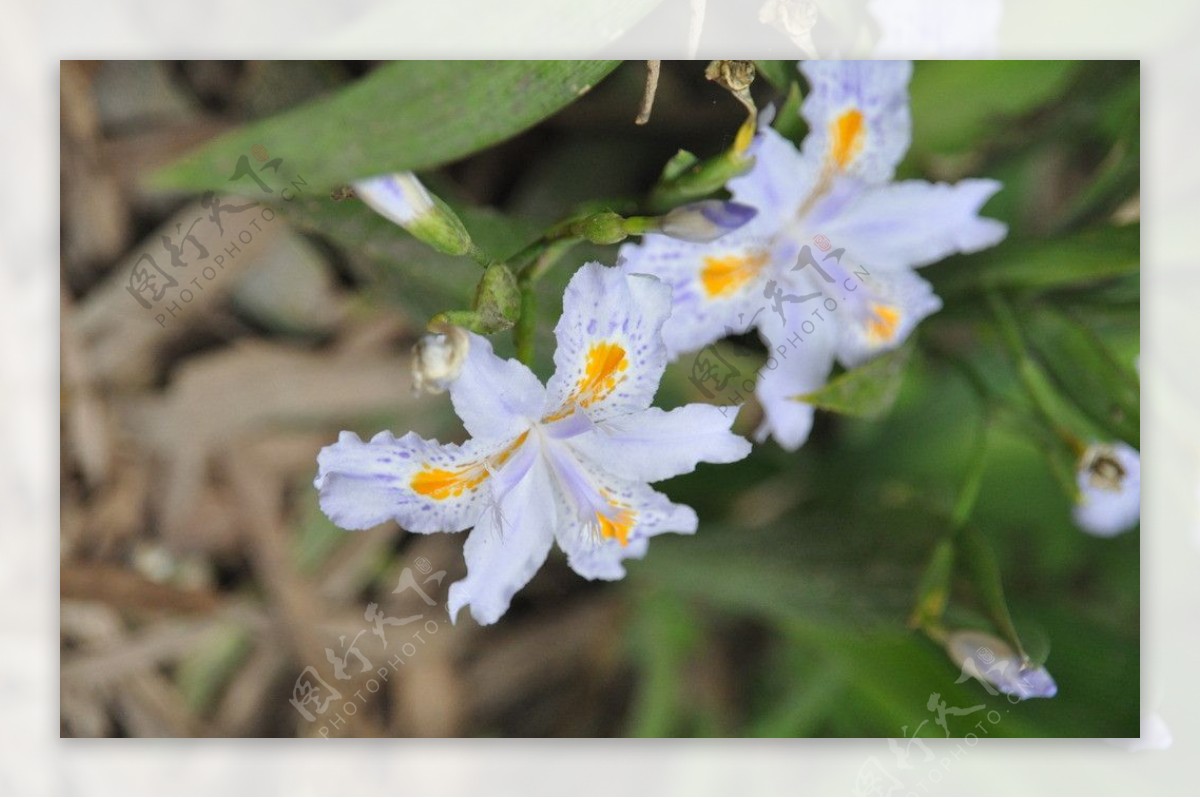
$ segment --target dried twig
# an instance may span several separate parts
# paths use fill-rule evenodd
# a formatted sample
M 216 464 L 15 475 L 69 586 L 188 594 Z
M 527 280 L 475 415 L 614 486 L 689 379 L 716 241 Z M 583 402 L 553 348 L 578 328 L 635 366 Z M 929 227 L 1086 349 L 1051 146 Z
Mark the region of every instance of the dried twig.
M 661 68 L 661 60 L 647 60 L 647 73 L 644 91 L 638 114 L 635 120 L 635 124 L 644 125 L 649 121 L 657 89 Z

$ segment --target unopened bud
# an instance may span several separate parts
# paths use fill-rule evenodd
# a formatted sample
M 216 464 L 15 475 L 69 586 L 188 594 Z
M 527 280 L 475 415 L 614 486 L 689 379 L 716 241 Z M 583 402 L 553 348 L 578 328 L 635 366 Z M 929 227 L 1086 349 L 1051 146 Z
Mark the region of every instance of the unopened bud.
M 1009 645 L 995 636 L 974 630 L 961 630 L 952 633 L 946 638 L 945 647 L 948 655 L 963 672 L 957 682 L 962 682 L 971 677 L 1008 695 L 1022 700 L 1030 698 L 1050 698 L 1057 694 L 1057 685 L 1046 669 L 1017 654 Z
M 625 219 L 615 212 L 607 211 L 594 214 L 582 220 L 579 224 L 579 234 L 591 243 L 599 245 L 615 244 L 625 239 L 629 233 L 625 230 Z
M 1080 495 L 1073 514 L 1078 527 L 1091 534 L 1102 537 L 1110 537 L 1134 527 L 1140 519 L 1140 454 L 1126 443 L 1106 444 L 1094 443 L 1085 451 L 1078 464 L 1076 479 Z
M 437 331 L 424 334 L 414 346 L 412 365 L 415 391 L 439 394 L 445 391 L 450 382 L 457 378 L 466 360 L 470 342 L 469 337 L 463 328 L 448 324 L 437 324 Z
M 353 186 L 356 194 L 376 212 L 404 228 L 415 237 L 437 250 L 450 255 L 466 255 L 475 249 L 469 234 L 455 213 L 440 199 L 428 191 L 412 172 L 404 172 L 380 176 L 355 182 Z
M 492 263 L 485 271 L 483 276 L 477 286 L 474 301 L 474 309 L 478 316 L 478 323 L 485 333 L 499 332 L 512 327 L 520 314 L 520 289 L 516 279 L 509 267 L 502 263 Z
M 696 243 L 704 243 L 712 241 L 745 225 L 756 216 L 756 209 L 748 205 L 730 201 L 706 200 L 678 207 L 667 213 L 662 219 L 661 232 L 673 238 Z

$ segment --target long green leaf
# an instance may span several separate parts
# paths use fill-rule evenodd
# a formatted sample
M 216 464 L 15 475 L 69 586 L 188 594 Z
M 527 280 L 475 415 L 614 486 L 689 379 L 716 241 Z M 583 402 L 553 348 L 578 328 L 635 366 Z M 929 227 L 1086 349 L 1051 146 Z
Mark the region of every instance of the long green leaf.
M 241 157 L 266 150 L 271 159 L 281 158 L 278 174 L 284 183 L 301 178 L 318 191 L 384 172 L 427 169 L 462 158 L 505 140 L 543 120 L 581 96 L 616 67 L 619 61 L 401 61 L 382 66 L 368 77 L 335 94 L 222 136 L 155 175 L 154 182 L 161 187 L 198 190 L 226 187 Z
M 1086 288 L 1138 272 L 1140 267 L 1140 224 L 1094 229 L 1052 241 L 1006 242 L 991 250 L 962 258 L 954 258 L 924 271 L 941 296 L 960 291 L 973 291 L 985 288 L 1047 290 Z
M 869 418 L 878 418 L 890 409 L 898 395 L 906 367 L 912 352 L 911 341 L 898 349 L 880 356 L 864 365 L 840 375 L 816 391 L 798 396 L 796 400 L 811 404 L 819 408 L 847 415 Z
M 1000 570 L 994 552 L 980 531 L 974 527 L 966 527 L 959 536 L 961 554 L 970 576 L 970 582 L 983 604 L 985 609 L 998 630 L 1017 651 L 1024 654 L 1024 650 L 1014 625 L 1003 588 Z
M 1062 95 L 1077 67 L 1074 63 L 1061 61 L 929 61 L 916 64 L 911 85 L 914 155 L 960 152 L 977 147 L 981 141 L 1008 132 L 1013 118 L 1025 114 Z
M 1140 424 L 1140 385 L 1132 364 L 1121 364 L 1094 332 L 1079 321 L 1048 307 L 1043 307 L 1024 319 L 1028 339 L 1037 356 L 1045 363 L 1051 378 L 1068 397 L 1094 421 L 1112 435 L 1135 446 L 1139 446 Z

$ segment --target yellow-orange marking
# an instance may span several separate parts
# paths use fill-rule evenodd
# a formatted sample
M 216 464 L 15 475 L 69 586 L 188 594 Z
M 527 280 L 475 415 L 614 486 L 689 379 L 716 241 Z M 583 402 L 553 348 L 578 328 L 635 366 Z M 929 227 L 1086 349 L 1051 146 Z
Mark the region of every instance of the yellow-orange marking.
M 546 415 L 541 419 L 542 423 L 549 423 L 569 417 L 577 405 L 585 408 L 607 397 L 625 377 L 624 372 L 628 369 L 629 363 L 626 351 L 620 344 L 610 341 L 601 341 L 591 345 L 586 358 L 583 375 L 561 407 L 552 413 Z
M 515 439 L 503 450 L 489 459 L 489 465 L 493 468 L 498 468 L 508 461 L 512 455 L 525 441 L 529 435 L 527 430 Z
M 428 463 L 424 463 L 421 470 L 414 475 L 410 484 L 414 491 L 439 501 L 461 496 L 465 491 L 474 489 L 484 482 L 489 476 L 487 465 L 494 469 L 501 467 L 527 439 L 528 430 L 516 438 L 502 450 L 488 459 L 486 465 L 480 462 L 472 462 L 455 469 L 434 468 Z
M 572 396 L 560 409 L 543 417 L 541 421 L 545 424 L 560 420 L 569 416 L 574 410 L 574 396 Z
M 584 375 L 580 378 L 575 391 L 576 401 L 581 405 L 586 407 L 608 396 L 624 378 L 623 372 L 629 367 L 625 349 L 621 345 L 614 342 L 599 342 L 591 346 L 587 356 Z
M 630 533 L 636 521 L 637 515 L 636 511 L 621 503 L 613 500 L 608 490 L 601 488 L 600 493 L 608 504 L 608 512 L 596 511 L 595 516 L 600 535 L 604 538 L 617 540 L 621 546 L 627 545 Z
M 615 515 L 609 516 L 597 511 L 596 518 L 599 527 L 600 533 L 604 538 L 617 540 L 623 546 L 628 545 L 628 538 L 636 520 L 636 512 L 627 508 L 617 508 L 613 505 L 616 510 Z
M 712 298 L 731 295 L 755 277 L 768 260 L 767 253 L 755 252 L 747 255 L 729 255 L 721 257 L 706 257 L 700 276 L 706 293 Z
M 830 125 L 830 156 L 840 169 L 845 169 L 849 164 L 861 151 L 865 142 L 866 133 L 863 114 L 856 109 L 851 109 L 839 115 Z
M 479 463 L 472 463 L 462 468 L 451 470 L 430 467 L 428 463 L 412 478 L 411 487 L 416 492 L 439 501 L 461 496 L 464 491 L 474 489 L 488 477 L 487 471 Z
M 897 331 L 901 316 L 900 312 L 893 306 L 876 303 L 872 303 L 871 307 L 872 315 L 867 324 L 868 337 L 875 342 L 888 342 L 893 339 Z

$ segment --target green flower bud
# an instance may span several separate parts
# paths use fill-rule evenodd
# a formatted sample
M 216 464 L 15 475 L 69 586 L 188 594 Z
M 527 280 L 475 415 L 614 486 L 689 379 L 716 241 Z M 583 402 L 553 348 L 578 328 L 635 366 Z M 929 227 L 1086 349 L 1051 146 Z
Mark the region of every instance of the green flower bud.
M 502 263 L 494 263 L 487 267 L 476 289 L 474 308 L 482 325 L 490 332 L 497 332 L 511 328 L 520 314 L 520 291 L 516 278 L 508 266 Z
M 625 219 L 615 212 L 607 211 L 592 215 L 582 220 L 579 224 L 579 232 L 581 236 L 591 243 L 599 245 L 615 244 L 625 239 L 628 234 L 624 227 Z
M 415 237 L 440 252 L 452 255 L 465 255 L 474 252 L 475 246 L 468 232 L 456 214 L 439 198 L 429 192 L 412 172 L 406 172 L 380 176 L 354 183 L 355 193 L 375 211 L 404 228 Z

